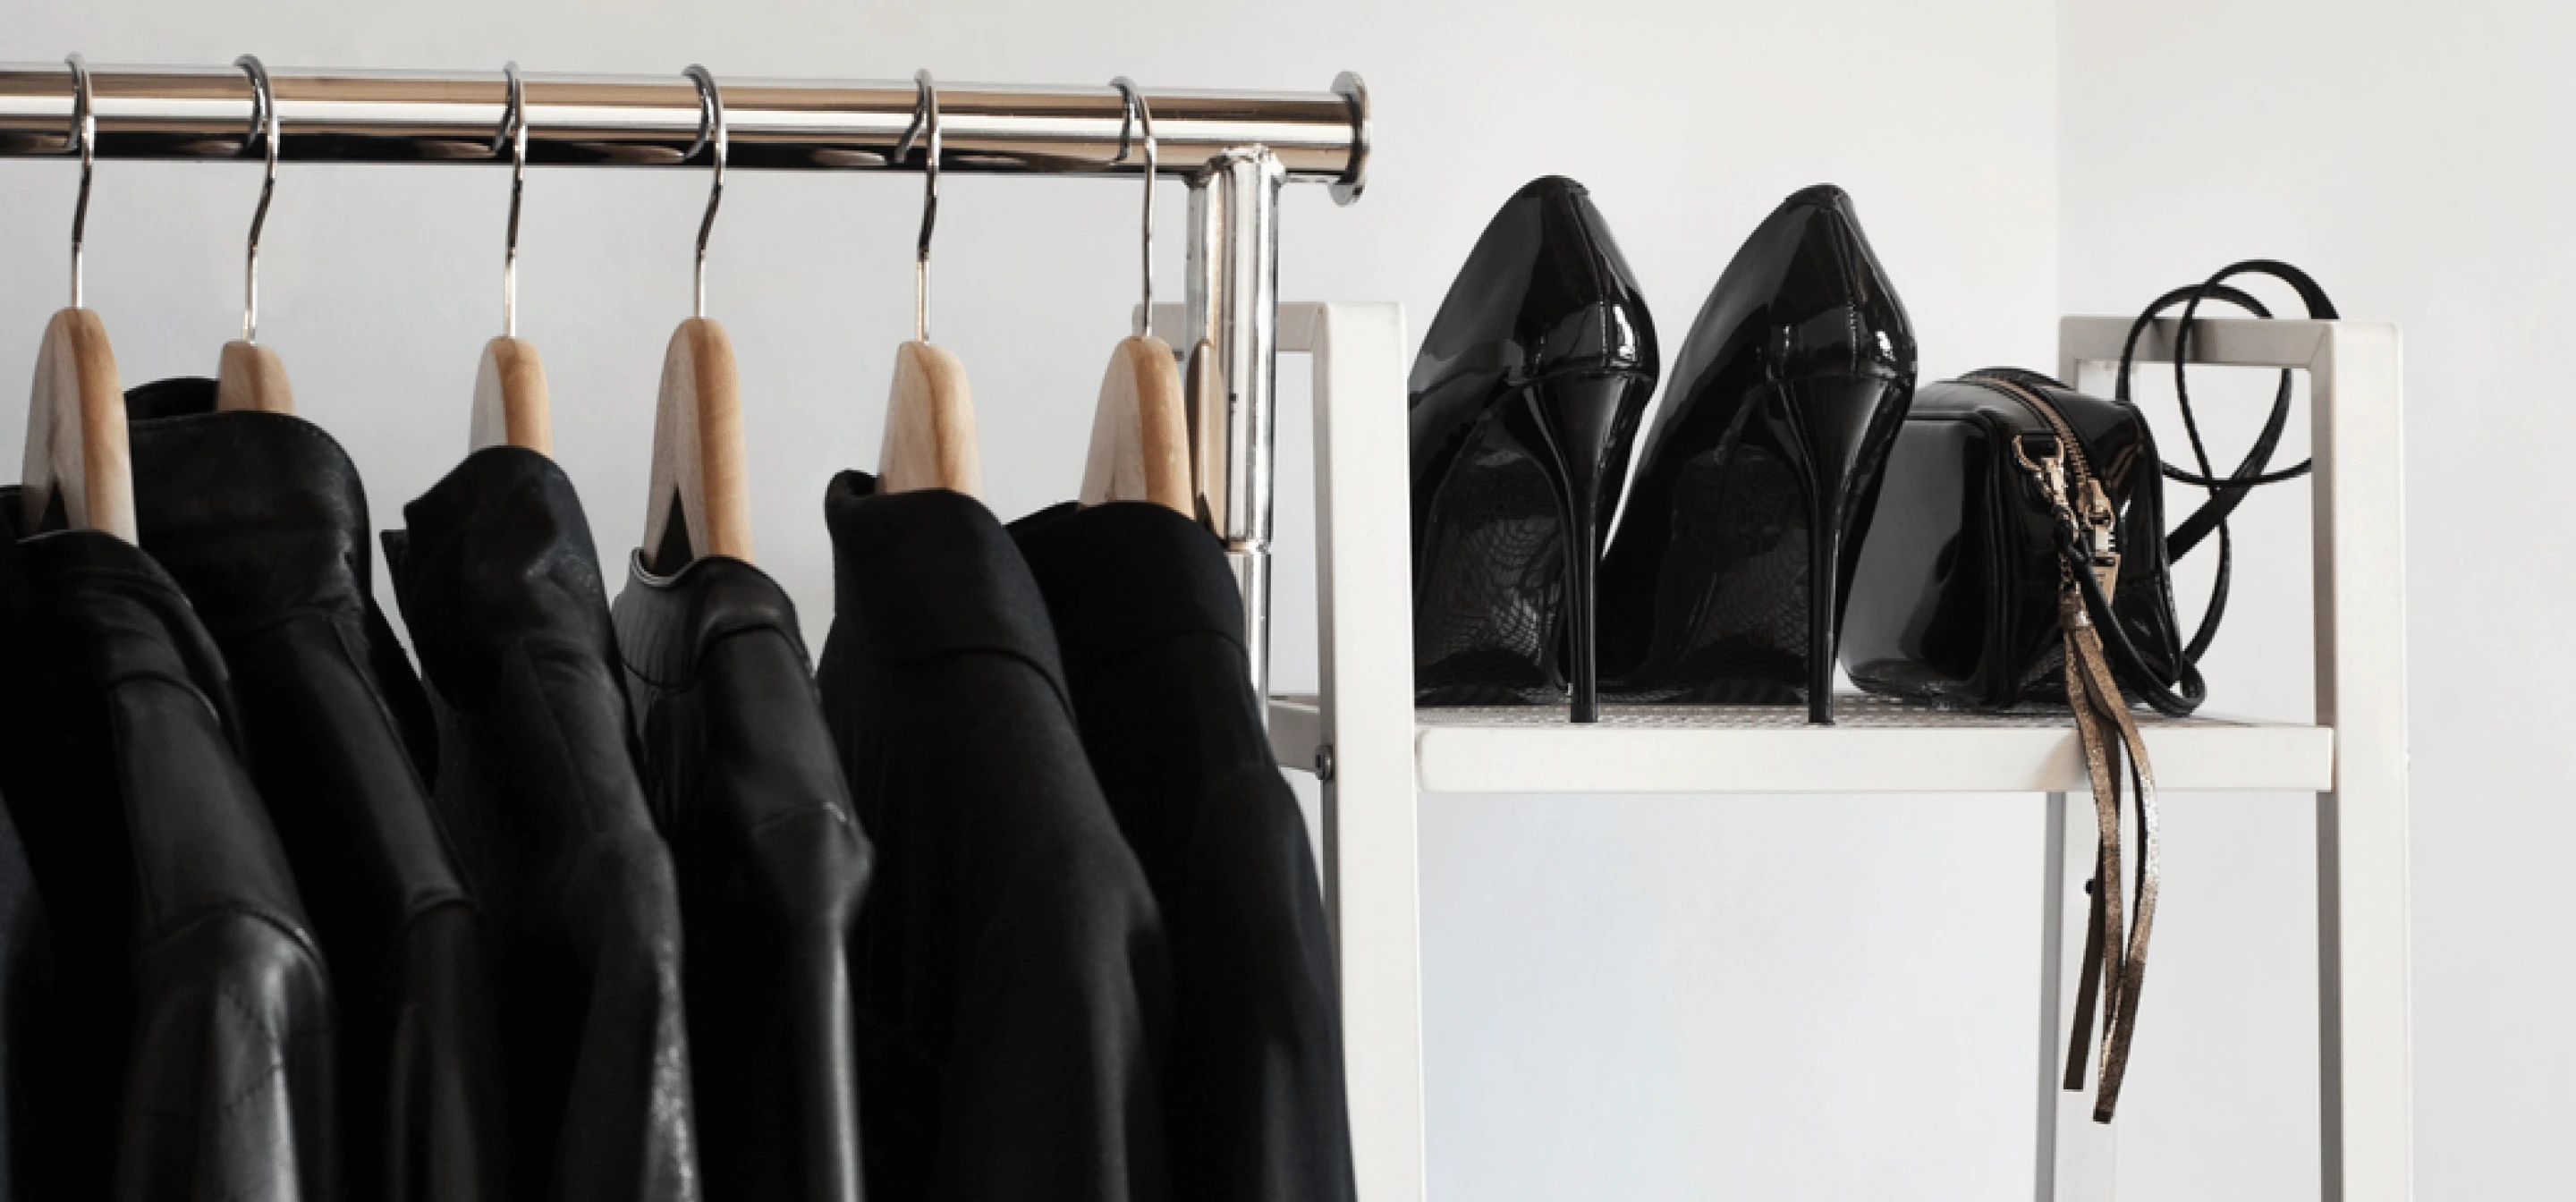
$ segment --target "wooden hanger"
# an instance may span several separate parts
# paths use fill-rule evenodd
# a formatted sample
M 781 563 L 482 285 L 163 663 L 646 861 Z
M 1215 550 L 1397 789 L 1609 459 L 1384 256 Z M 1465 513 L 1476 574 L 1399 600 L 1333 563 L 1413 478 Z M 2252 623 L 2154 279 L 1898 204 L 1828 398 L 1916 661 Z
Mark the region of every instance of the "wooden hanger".
M 1085 506 L 1115 501 L 1151 501 L 1189 515 L 1192 497 L 1186 401 L 1177 363 L 1169 345 L 1151 335 L 1153 203 L 1159 158 L 1148 106 L 1129 79 L 1114 79 L 1141 131 L 1144 152 L 1143 299 L 1137 312 L 1135 334 L 1119 342 L 1106 370 L 1099 393 L 1079 501 Z
M 550 456 L 552 451 L 550 413 L 546 380 L 541 359 L 533 343 L 507 335 L 488 340 L 478 362 L 469 435 L 470 450 L 500 445 L 523 447 Z
M 521 206 L 526 171 L 528 130 L 523 83 L 515 61 L 505 65 L 509 109 L 504 135 L 513 146 L 513 171 L 504 272 L 504 334 L 487 341 L 478 363 L 469 426 L 469 449 L 476 450 L 499 445 L 517 446 L 551 456 L 551 416 L 544 367 L 535 345 L 516 336 L 515 286 Z
M 131 543 L 137 540 L 124 401 L 112 348 L 99 315 L 82 306 L 85 223 L 93 176 L 96 126 L 87 67 L 79 54 L 66 59 L 74 79 L 74 137 L 82 168 L 73 224 L 71 305 L 50 317 L 41 342 L 32 385 L 21 482 L 24 530 L 35 532 L 58 494 L 71 528 L 101 530 Z
M 877 491 L 888 493 L 935 487 L 980 496 L 980 465 L 972 400 L 963 365 L 953 353 L 928 343 L 928 266 L 937 205 L 937 187 L 942 147 L 935 85 L 926 69 L 915 74 L 921 100 L 914 125 L 895 149 L 897 160 L 907 156 L 918 135 L 926 132 L 925 199 L 916 256 L 916 339 L 899 346 L 881 445 Z
M 249 410 L 293 414 L 294 403 L 285 368 L 275 352 L 256 343 L 259 248 L 261 236 L 276 187 L 280 124 L 269 76 L 255 55 L 242 55 L 235 63 L 251 76 L 254 100 L 254 126 L 265 145 L 266 174 L 249 233 L 245 283 L 245 303 L 242 338 L 225 343 L 220 353 L 216 405 L 218 411 Z
M 101 530 L 131 543 L 137 540 L 125 406 L 114 355 L 103 323 L 96 313 L 77 304 L 56 312 L 48 322 L 39 351 L 31 395 L 22 479 L 24 530 L 35 532 L 58 493 L 70 528 Z
M 714 178 L 697 239 L 695 274 L 696 315 L 680 323 L 668 344 L 658 393 L 644 547 L 653 571 L 668 574 L 700 555 L 718 555 L 748 561 L 752 558 L 746 458 L 741 420 L 740 388 L 734 352 L 722 326 L 705 317 L 705 270 L 707 241 L 721 198 L 725 162 L 729 148 L 720 94 L 708 70 L 693 64 L 687 72 L 697 82 L 713 136 Z
M 887 493 L 937 487 L 980 497 L 981 483 L 975 414 L 962 362 L 947 349 L 917 340 L 899 345 L 881 445 L 877 491 Z
M 235 340 L 225 343 L 220 355 L 215 408 L 220 411 L 253 410 L 291 415 L 295 411 L 292 391 L 281 359 L 272 349 L 246 340 Z
M 682 321 L 671 338 L 664 362 L 657 403 L 644 548 L 653 571 L 668 574 L 699 555 L 721 555 L 750 562 L 752 555 L 747 463 L 741 420 L 740 390 L 733 349 L 723 327 L 710 319 L 695 317 Z
M 1079 501 L 1086 506 L 1115 501 L 1151 501 L 1187 515 L 1193 511 L 1186 400 L 1174 353 L 1164 341 L 1150 336 L 1131 336 L 1118 343 L 1101 384 Z

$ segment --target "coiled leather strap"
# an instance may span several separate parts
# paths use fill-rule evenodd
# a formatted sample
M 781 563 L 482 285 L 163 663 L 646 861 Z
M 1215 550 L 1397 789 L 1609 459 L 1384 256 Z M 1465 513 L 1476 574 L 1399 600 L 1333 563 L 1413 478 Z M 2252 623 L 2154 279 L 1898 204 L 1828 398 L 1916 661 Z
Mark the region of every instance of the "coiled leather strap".
M 2185 557 L 2215 529 L 2219 537 L 2217 563 L 2208 604 L 2184 651 L 2184 661 L 2197 663 L 2213 640 L 2226 607 L 2232 580 L 2232 537 L 2226 519 L 2254 487 L 2298 478 L 2312 471 L 2312 459 L 2278 471 L 2265 471 L 2286 430 L 2294 384 L 2294 372 L 2283 369 L 2266 423 L 2232 474 L 2218 477 L 2199 428 L 2187 385 L 2187 367 L 2201 303 L 2213 300 L 2234 306 L 2262 319 L 2273 317 L 2267 306 L 2227 281 L 2246 275 L 2263 275 L 2289 285 L 2297 294 L 2311 319 L 2339 320 L 2337 307 L 2313 278 L 2294 265 L 2272 260 L 2249 260 L 2230 265 L 2199 284 L 2175 289 L 2159 297 L 2136 318 L 2124 343 L 2115 389 L 2116 400 L 2132 402 L 2132 374 L 2137 346 L 2146 329 L 2174 305 L 2182 305 L 2173 360 L 2175 394 L 2197 472 L 2166 462 L 2159 466 L 2165 478 L 2206 489 L 2209 495 L 2201 507 L 2172 528 L 2166 537 L 2168 563 Z M 2150 703 L 2169 713 L 2179 714 L 2150 696 Z

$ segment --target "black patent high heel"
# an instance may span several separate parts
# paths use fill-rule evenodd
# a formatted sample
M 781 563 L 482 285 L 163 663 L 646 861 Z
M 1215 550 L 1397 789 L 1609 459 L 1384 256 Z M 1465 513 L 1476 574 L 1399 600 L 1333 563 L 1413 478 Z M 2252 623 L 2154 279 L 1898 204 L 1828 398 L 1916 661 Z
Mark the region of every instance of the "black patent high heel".
M 1780 409 L 1790 417 L 1809 472 L 1805 492 L 1808 502 L 1807 645 L 1805 649 L 1806 687 L 1811 724 L 1832 724 L 1837 638 L 1858 553 L 1873 517 L 1893 425 L 1881 416 L 1892 412 L 1901 421 L 1911 387 L 1896 380 L 1871 376 L 1825 376 L 1783 385 Z
M 1551 704 L 1570 696 L 1574 721 L 1593 722 L 1599 712 L 1594 613 L 1601 534 L 1615 508 L 1639 416 L 1655 385 L 1656 360 L 1651 323 L 1626 265 L 1580 184 L 1552 176 L 1521 188 L 1484 232 L 1427 333 L 1411 382 L 1417 700 L 1426 704 Z
M 1571 722 L 1590 723 L 1598 720 L 1598 681 L 1595 598 L 1602 531 L 1614 509 L 1636 423 L 1655 380 L 1630 372 L 1577 372 L 1531 383 L 1522 394 L 1522 402 L 1506 420 L 1526 423 L 1525 443 L 1544 449 L 1562 528 L 1561 547 L 1564 598 L 1561 641 L 1566 653 Z
M 1601 585 L 1603 653 L 1614 696 L 1643 701 L 1807 704 L 1811 723 L 1832 723 L 1836 640 L 1858 552 L 1872 517 L 1886 456 L 1911 397 L 1915 351 L 1909 323 L 1853 217 L 1847 195 L 1827 185 L 1796 193 L 1756 230 L 1712 291 L 1679 358 L 1674 385 L 1652 433 L 1616 541 L 1604 558 Z

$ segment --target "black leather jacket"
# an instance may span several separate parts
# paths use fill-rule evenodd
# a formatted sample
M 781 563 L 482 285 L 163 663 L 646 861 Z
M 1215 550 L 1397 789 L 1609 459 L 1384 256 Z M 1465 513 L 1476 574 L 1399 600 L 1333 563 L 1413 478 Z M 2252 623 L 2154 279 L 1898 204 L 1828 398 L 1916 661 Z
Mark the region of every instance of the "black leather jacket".
M 837 564 L 836 614 L 819 672 L 824 704 L 861 819 L 880 855 L 862 917 L 858 998 L 868 1191 L 879 1200 L 1120 1202 L 1169 1196 L 1157 1077 L 1169 1019 L 1169 959 L 1153 898 L 1086 765 L 1041 597 L 1007 534 L 977 500 L 942 490 L 875 496 L 869 476 L 843 472 L 825 502 Z
M 439 718 L 438 806 L 485 921 L 498 1013 L 511 1197 L 565 1202 L 691 1202 L 700 1194 L 692 1114 L 690 1058 L 681 980 L 682 937 L 671 861 L 650 820 L 635 768 L 611 625 L 587 522 L 567 478 L 545 455 L 511 446 L 478 450 L 404 511 L 408 530 L 386 534 L 389 567 Z
M 17 1182 L 22 1197 L 310 1199 L 336 1198 L 333 1011 L 326 971 L 275 833 L 238 758 L 240 729 L 220 655 L 176 585 L 144 551 L 98 531 L 57 531 L 17 540 L 18 492 L 0 489 L 0 621 L 10 643 L 0 780 L 45 898 L 55 967 L 36 1070 L 42 1104 L 12 1118 L 35 1126 L 44 1158 Z
M 370 595 L 371 548 L 364 493 L 353 464 L 326 432 L 296 417 L 258 412 L 214 413 L 214 381 L 181 378 L 144 386 L 127 395 L 137 514 L 142 546 L 176 578 L 222 651 L 242 710 L 254 778 L 287 854 L 338 988 L 344 1179 L 355 1194 L 388 1202 L 459 1202 L 500 1198 L 497 1065 L 478 922 L 410 751 L 432 740 L 422 688 Z
M 687 948 L 685 978 L 703 1174 L 710 1198 L 856 1202 L 862 1193 L 851 947 L 870 869 L 871 847 L 858 826 L 821 708 L 792 604 L 775 582 L 749 563 L 727 558 L 698 558 L 667 578 L 647 572 L 638 555 L 613 610 L 650 807 L 677 867 Z
M 1238 589 L 1217 541 L 1200 525 L 1158 504 L 1121 503 L 1081 509 L 1066 505 L 1023 519 L 1012 528 L 1052 616 L 1086 753 L 1116 818 L 1152 885 L 1170 935 L 1175 988 L 1172 1044 L 1162 1080 L 1175 1196 L 1207 1202 L 1330 1202 L 1354 1198 L 1333 945 L 1303 816 L 1277 765 L 1250 685 Z

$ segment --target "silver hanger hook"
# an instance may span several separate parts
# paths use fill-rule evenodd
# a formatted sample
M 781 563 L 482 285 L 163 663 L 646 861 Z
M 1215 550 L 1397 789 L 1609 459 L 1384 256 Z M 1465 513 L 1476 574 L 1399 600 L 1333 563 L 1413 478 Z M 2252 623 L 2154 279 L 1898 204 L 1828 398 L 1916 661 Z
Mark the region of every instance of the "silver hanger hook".
M 915 74 L 918 96 L 914 120 L 894 150 L 897 162 L 907 157 L 917 141 L 926 141 L 925 194 L 916 254 L 916 341 L 928 342 L 929 261 L 938 205 L 938 184 L 942 147 L 937 90 L 931 74 L 924 68 Z
M 496 153 L 501 142 L 509 143 L 512 155 L 512 175 L 506 234 L 504 274 L 504 337 L 516 338 L 516 274 L 523 194 L 527 165 L 528 131 L 524 81 L 514 60 L 504 66 L 507 96 L 503 125 L 495 146 Z
M 255 343 L 258 314 L 258 269 L 261 237 L 276 186 L 279 155 L 280 120 L 269 75 L 256 55 L 244 54 L 234 62 L 250 76 L 253 88 L 253 121 L 250 136 L 259 138 L 265 145 L 265 177 L 250 229 L 247 250 L 242 341 Z
M 83 303 L 83 271 L 86 216 L 92 191 L 96 122 L 90 76 L 83 57 L 76 52 L 66 58 L 74 86 L 71 140 L 80 162 L 80 179 L 71 234 L 71 308 L 81 308 Z
M 702 109 L 702 125 L 699 144 L 706 145 L 711 135 L 713 150 L 713 178 L 706 208 L 697 234 L 694 275 L 694 316 L 703 319 L 706 314 L 705 275 L 708 243 L 723 191 L 726 160 L 729 152 L 728 132 L 720 92 L 710 71 L 702 65 L 692 64 L 685 72 L 698 86 Z
M 1123 96 L 1120 151 L 1115 162 L 1125 162 L 1129 141 L 1128 127 L 1131 119 L 1142 141 L 1145 162 L 1142 231 L 1142 300 L 1136 319 L 1136 337 L 1149 337 L 1153 296 L 1153 253 L 1155 188 L 1158 172 L 1158 152 L 1149 105 L 1131 79 L 1122 75 L 1111 82 Z

